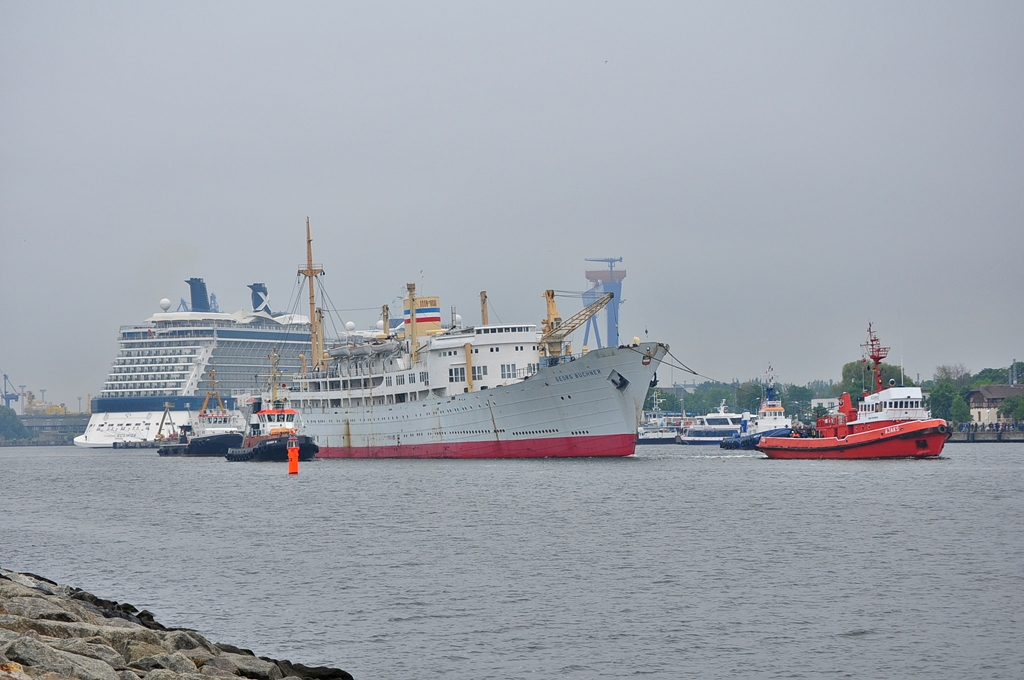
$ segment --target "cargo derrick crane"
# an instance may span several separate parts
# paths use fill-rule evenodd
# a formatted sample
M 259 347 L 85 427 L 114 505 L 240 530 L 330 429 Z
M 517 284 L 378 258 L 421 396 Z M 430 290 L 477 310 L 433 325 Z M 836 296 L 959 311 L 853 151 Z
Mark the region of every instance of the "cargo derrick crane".
M 3 392 L 2 397 L 5 407 L 10 408 L 11 402 L 19 400 L 19 394 L 13 391 L 14 385 L 9 381 L 9 377 L 7 374 L 3 374 Z M 8 387 L 9 385 L 12 391 L 8 393 Z
M 557 309 L 554 298 L 556 293 L 552 290 L 547 290 L 544 294 L 547 306 L 547 316 L 542 323 L 542 336 L 540 340 L 540 353 L 542 365 L 556 365 L 559 361 L 559 357 L 571 355 L 571 348 L 565 341 L 566 337 L 589 320 L 609 303 L 614 297 L 614 293 L 607 293 L 572 316 L 563 321 Z

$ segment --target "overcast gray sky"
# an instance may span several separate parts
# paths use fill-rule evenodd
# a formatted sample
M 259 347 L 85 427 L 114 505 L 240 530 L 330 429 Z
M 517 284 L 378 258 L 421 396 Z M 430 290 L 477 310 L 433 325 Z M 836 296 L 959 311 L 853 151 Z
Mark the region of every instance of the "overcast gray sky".
M 930 376 L 937 364 L 963 362 L 974 371 L 1024 358 L 1024 2 L 739 3 L 32 3 L 2 1 L 0 15 L 0 370 L 51 400 L 77 409 L 76 397 L 98 393 L 115 353 L 118 326 L 145 320 L 164 298 L 187 298 L 186 277 L 204 277 L 225 312 L 249 307 L 247 283 L 265 281 L 275 308 L 287 308 L 304 250 L 304 218 L 312 221 L 315 257 L 327 270 L 324 282 L 336 306 L 357 310 L 391 302 L 409 281 L 476 322 L 479 291 L 486 290 L 501 322 L 540 322 L 543 289 L 584 290 L 585 257 L 623 257 L 626 270 L 620 332 L 669 342 L 675 355 L 705 375 L 726 380 L 759 376 L 770 362 L 785 383 L 838 378 L 842 363 L 858 358 L 869 319 L 911 375 Z M 362 327 L 378 318 L 366 310 L 342 315 Z M 564 299 L 563 315 L 579 309 L 579 300 Z M 686 377 L 663 369 L 662 382 Z

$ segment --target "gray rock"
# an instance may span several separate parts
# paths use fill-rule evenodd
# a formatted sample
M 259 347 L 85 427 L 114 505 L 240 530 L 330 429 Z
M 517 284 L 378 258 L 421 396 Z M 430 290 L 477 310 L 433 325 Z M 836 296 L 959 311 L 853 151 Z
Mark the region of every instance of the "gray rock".
M 105 627 L 132 629 L 148 629 L 140 623 L 123 618 L 114 617 L 112 618 L 99 618 L 97 623 Z
M 219 656 L 219 652 L 212 652 L 199 648 L 191 649 L 178 650 L 179 652 L 187 657 L 195 663 L 201 669 L 202 664 L 212 658 Z
M 189 673 L 194 674 L 198 673 L 197 666 L 190 659 L 180 652 L 176 652 L 172 654 L 163 653 L 151 656 L 146 656 L 133 661 L 131 664 L 134 668 L 150 671 L 157 668 L 167 669 L 179 674 Z
M 74 669 L 72 675 L 81 680 L 119 680 L 117 673 L 110 665 L 103 661 L 93 658 L 67 652 L 58 651 L 56 652 L 72 663 Z
M 222 656 L 218 656 L 203 661 L 199 668 L 202 676 L 218 676 L 225 677 L 236 676 L 240 673 L 238 667 L 228 659 Z
M 125 659 L 120 653 L 105 643 L 99 644 L 89 642 L 79 638 L 56 639 L 49 642 L 50 646 L 55 649 L 100 660 L 115 668 L 125 664 Z M 102 638 L 90 638 L 90 640 L 102 640 Z
M 127 640 L 123 644 L 119 644 L 116 648 L 121 654 L 128 665 L 135 666 L 137 661 L 143 658 L 153 657 L 167 653 L 164 649 L 156 644 L 132 640 Z M 162 666 L 157 665 L 146 668 L 147 671 L 153 668 Z
M 130 670 L 122 670 L 117 673 L 119 680 L 139 680 L 139 676 Z
M 0 579 L 0 598 L 27 597 L 43 597 L 44 593 L 38 590 L 22 584 L 6 579 Z
M 164 650 L 160 645 L 161 639 L 155 632 L 140 626 L 128 628 L 117 626 L 97 626 L 95 636 L 104 640 L 106 644 L 114 648 L 124 655 L 125 649 L 129 644 L 144 644 L 151 645 L 159 650 L 144 655 L 154 654 Z
M 309 666 L 299 663 L 294 663 L 288 660 L 274 660 L 285 676 L 293 676 L 303 678 L 306 680 L 353 680 L 352 676 L 344 670 L 331 667 L 317 666 Z
M 6 614 L 0 614 L 0 629 L 10 631 L 20 635 L 32 629 L 32 621 L 23 617 Z
M 28 573 L 21 573 L 0 569 L 0 575 L 9 580 L 32 589 L 41 591 L 47 594 L 58 594 L 63 595 L 67 594 L 67 587 L 63 588 L 56 583 Z
M 41 619 L 68 622 L 82 622 L 88 620 L 82 618 L 77 612 L 73 612 L 47 599 L 40 597 L 29 597 L 19 596 L 11 598 L 4 603 L 4 609 L 10 614 L 32 619 Z
M 237 666 L 240 675 L 257 680 L 281 680 L 283 674 L 280 669 L 276 664 L 252 656 L 229 653 L 225 653 L 220 655 L 233 663 Z
M 52 649 L 47 645 L 37 639 L 24 635 L 6 645 L 2 652 L 10 660 L 32 668 L 36 673 L 51 671 L 67 677 L 78 677 L 74 674 L 75 668 L 71 661 L 64 655 Z
M 169 652 L 199 649 L 212 653 L 218 653 L 219 651 L 216 647 L 200 634 L 194 631 L 177 630 L 166 633 L 160 645 Z
M 181 680 L 181 676 L 173 671 L 161 668 L 157 668 L 148 672 L 147 674 L 143 676 L 143 680 Z
M 106 620 L 100 615 L 97 615 L 82 603 L 67 597 L 51 596 L 45 599 L 75 616 L 77 621 L 93 624 L 102 623 Z

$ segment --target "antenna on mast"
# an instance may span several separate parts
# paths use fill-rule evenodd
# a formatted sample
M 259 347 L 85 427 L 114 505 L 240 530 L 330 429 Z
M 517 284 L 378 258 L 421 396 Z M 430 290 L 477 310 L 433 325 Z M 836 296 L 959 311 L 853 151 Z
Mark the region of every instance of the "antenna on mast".
M 882 347 L 879 339 L 874 333 L 872 329 L 872 324 L 869 320 L 868 331 L 868 341 L 861 346 L 867 351 L 868 356 L 874 363 L 875 382 L 876 392 L 880 392 L 882 388 L 881 367 L 882 359 L 886 358 L 890 350 L 890 347 Z
M 904 385 L 904 379 L 905 375 L 904 370 L 904 359 L 902 339 L 902 328 L 899 309 L 898 311 L 898 325 L 899 331 L 900 353 L 900 363 L 901 375 L 900 386 L 903 387 Z

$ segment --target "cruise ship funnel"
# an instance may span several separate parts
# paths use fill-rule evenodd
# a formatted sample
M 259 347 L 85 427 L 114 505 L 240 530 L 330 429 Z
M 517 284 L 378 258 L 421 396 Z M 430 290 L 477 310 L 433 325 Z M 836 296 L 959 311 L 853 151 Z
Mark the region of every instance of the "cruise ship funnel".
M 210 302 L 205 281 L 201 278 L 191 278 L 185 281 L 190 286 L 191 300 L 191 311 L 196 312 L 207 312 L 211 311 Z
M 273 315 L 269 303 L 269 296 L 267 288 L 264 283 L 254 283 L 248 285 L 252 292 L 252 308 L 254 312 L 265 312 L 270 315 Z

